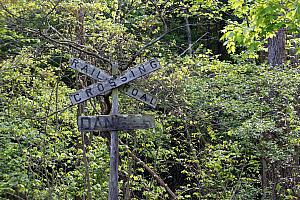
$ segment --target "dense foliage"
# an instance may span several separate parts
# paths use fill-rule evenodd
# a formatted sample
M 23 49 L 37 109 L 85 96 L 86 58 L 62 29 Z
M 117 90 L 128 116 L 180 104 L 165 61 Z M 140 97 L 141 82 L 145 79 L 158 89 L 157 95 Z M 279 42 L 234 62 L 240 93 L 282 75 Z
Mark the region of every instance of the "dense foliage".
M 160 101 L 155 109 L 120 94 L 120 114 L 153 114 L 157 123 L 155 129 L 119 132 L 120 141 L 119 192 L 120 199 L 171 199 L 170 190 L 180 199 L 300 199 L 300 122 L 300 79 L 298 62 L 300 7 L 300 1 L 235 1 L 204 1 L 200 0 L 166 1 L 68 0 L 61 1 L 27 0 L 0 0 L 0 195 L 0 199 L 108 199 L 109 171 L 109 132 L 98 132 L 80 133 L 77 128 L 77 115 L 97 115 L 105 113 L 110 106 L 107 97 L 98 97 L 76 106 L 70 106 L 68 94 L 95 82 L 69 68 L 69 59 L 76 56 L 110 73 L 112 63 L 118 62 L 120 73 L 133 66 L 154 56 L 160 61 L 162 69 L 133 83 L 156 97 Z M 266 55 L 266 46 L 279 30 L 285 30 L 286 49 L 287 58 L 284 65 L 270 67 Z M 159 183 L 157 176 L 163 180 L 164 184 Z

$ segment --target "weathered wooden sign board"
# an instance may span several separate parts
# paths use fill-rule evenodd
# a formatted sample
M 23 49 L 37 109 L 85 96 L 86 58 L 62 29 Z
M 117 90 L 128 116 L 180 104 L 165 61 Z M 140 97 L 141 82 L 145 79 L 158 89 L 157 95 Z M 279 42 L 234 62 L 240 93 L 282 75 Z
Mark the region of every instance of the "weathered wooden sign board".
M 78 126 L 80 131 L 117 131 L 124 130 L 145 129 L 153 128 L 155 127 L 155 123 L 153 117 L 148 115 L 101 115 L 99 116 L 80 116 L 78 119 Z
M 157 99 L 151 95 L 147 93 L 140 89 L 133 87 L 130 85 L 126 84 L 125 86 L 121 86 L 120 91 L 126 94 L 131 97 L 132 97 L 149 105 L 155 108 L 157 103 Z
M 88 76 L 94 79 L 94 80 L 103 81 L 107 80 L 108 79 L 112 77 L 104 71 L 82 60 L 76 58 L 72 58 L 71 60 L 71 64 L 70 68 L 71 68 Z
M 122 76 L 115 78 L 111 77 L 101 70 L 93 68 L 92 65 L 84 65 L 80 62 L 74 61 L 74 58 L 71 67 L 83 73 L 88 75 L 93 78 L 96 77 L 96 80 L 103 80 L 103 82 L 99 82 L 91 85 L 76 92 L 70 95 L 71 103 L 74 104 L 78 104 L 98 95 L 103 95 L 114 88 L 116 88 L 125 84 L 140 77 L 144 76 L 160 68 L 159 62 L 155 59 L 151 59 L 151 60 L 139 65 L 134 68 L 127 70 Z M 130 95 L 130 90 L 122 90 L 130 96 L 147 103 L 153 106 L 155 105 L 156 99 L 142 91 L 138 89 L 132 88 Z M 132 94 L 132 91 L 137 91 L 136 95 Z M 138 95 L 138 93 L 141 94 L 143 95 Z

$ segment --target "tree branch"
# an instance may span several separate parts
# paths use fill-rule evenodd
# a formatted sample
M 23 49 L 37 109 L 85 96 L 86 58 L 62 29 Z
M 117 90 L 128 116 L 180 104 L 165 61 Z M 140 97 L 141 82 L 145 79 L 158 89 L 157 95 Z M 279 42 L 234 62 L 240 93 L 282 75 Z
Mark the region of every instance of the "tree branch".
M 172 32 L 181 28 L 183 28 L 187 26 L 199 25 L 197 24 L 184 24 L 186 25 L 179 26 L 175 28 L 169 30 L 165 32 L 155 39 L 154 39 L 145 45 L 133 54 L 132 58 L 131 59 L 125 68 L 126 69 L 132 65 L 132 64 L 139 55 L 147 48 L 151 46 L 160 40 L 168 34 Z
M 95 57 L 110 64 L 111 64 L 111 61 L 107 58 L 101 56 L 96 53 L 91 52 L 84 49 L 82 48 L 86 48 L 85 46 L 75 43 L 71 41 L 62 41 L 54 39 L 45 34 L 40 31 L 42 30 L 37 31 L 30 29 L 23 29 L 24 31 L 38 35 L 56 44 L 67 46 L 68 46 L 84 53 L 88 55 L 94 56 Z
M 169 194 L 171 198 L 171 199 L 175 200 L 179 198 L 176 195 L 162 179 L 149 167 L 140 159 L 129 149 L 128 145 L 124 144 L 119 138 L 119 142 L 120 144 L 125 146 L 125 148 L 130 156 L 139 164 L 143 166 L 156 180 L 162 187 L 164 187 Z
M 207 32 L 200 37 L 192 44 L 185 50 L 178 56 L 180 56 L 184 55 L 189 49 L 193 47 L 193 45 L 194 45 L 205 36 L 209 33 Z

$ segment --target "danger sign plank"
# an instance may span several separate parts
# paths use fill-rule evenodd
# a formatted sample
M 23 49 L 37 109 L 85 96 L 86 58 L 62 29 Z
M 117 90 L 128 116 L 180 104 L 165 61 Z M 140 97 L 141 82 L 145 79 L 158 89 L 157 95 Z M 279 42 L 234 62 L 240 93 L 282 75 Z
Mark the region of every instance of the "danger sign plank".
M 79 116 L 78 121 L 78 125 L 79 131 L 113 131 L 124 130 L 145 129 L 154 128 L 155 126 L 155 121 L 153 117 L 149 115 L 101 115 L 99 116 Z

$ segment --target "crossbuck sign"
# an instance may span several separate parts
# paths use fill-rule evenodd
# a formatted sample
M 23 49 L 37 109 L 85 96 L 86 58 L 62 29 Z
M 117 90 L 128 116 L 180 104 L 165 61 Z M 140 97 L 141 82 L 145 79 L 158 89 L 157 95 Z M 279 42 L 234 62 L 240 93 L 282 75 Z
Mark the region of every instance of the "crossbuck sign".
M 79 90 L 69 96 L 72 104 L 77 104 L 99 95 L 105 95 L 115 88 L 120 88 L 121 91 L 126 94 L 153 107 L 156 106 L 157 99 L 149 94 L 145 93 L 143 90 L 136 88 L 128 83 L 136 79 L 159 69 L 160 67 L 158 60 L 152 59 L 135 67 L 128 70 L 122 75 L 118 77 L 112 77 L 104 71 L 99 69 L 98 68 L 79 59 L 75 58 L 71 60 L 71 68 L 88 76 L 98 81 L 98 82 L 80 90 Z M 79 116 L 78 121 L 78 127 L 80 131 L 92 131 L 97 130 L 104 131 L 141 129 L 154 128 L 154 120 L 151 116 L 133 115 L 101 115 L 99 116 Z

